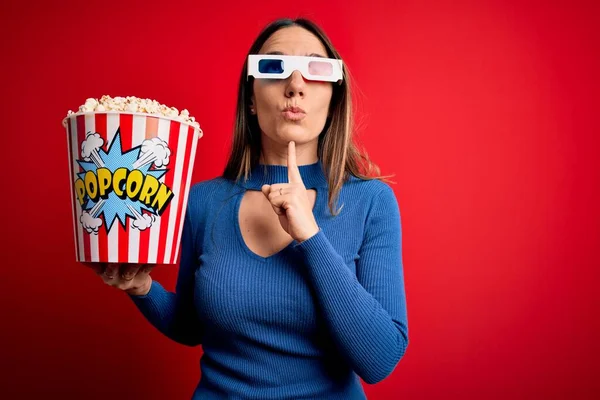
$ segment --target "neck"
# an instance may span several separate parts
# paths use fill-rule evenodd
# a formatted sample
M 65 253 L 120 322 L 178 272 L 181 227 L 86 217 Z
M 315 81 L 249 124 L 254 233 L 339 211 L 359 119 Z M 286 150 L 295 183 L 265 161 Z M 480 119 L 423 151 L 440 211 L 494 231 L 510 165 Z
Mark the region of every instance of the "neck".
M 259 164 L 287 166 L 288 154 L 288 142 L 283 144 L 273 141 L 262 133 L 261 140 L 261 155 L 259 159 Z M 317 138 L 309 142 L 303 143 L 296 142 L 296 155 L 297 165 L 309 165 L 319 161 L 317 153 L 318 145 L 318 138 Z
M 253 167 L 247 181 L 242 178 L 236 183 L 241 186 L 247 189 L 260 190 L 264 184 L 288 183 L 288 169 L 286 165 L 259 164 Z M 328 184 L 321 161 L 319 160 L 311 164 L 297 165 L 304 184 L 307 189 L 320 188 L 326 188 Z

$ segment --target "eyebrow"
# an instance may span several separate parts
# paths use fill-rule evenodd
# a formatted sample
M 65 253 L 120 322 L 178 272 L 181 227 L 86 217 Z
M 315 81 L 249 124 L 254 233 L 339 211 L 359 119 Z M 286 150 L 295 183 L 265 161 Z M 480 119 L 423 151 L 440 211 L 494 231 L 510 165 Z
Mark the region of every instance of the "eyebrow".
M 270 51 L 272 52 L 267 52 L 266 55 L 285 55 L 285 54 L 279 51 Z M 312 54 L 307 54 L 308 57 L 316 57 L 327 58 L 327 57 L 317 53 L 310 53 Z

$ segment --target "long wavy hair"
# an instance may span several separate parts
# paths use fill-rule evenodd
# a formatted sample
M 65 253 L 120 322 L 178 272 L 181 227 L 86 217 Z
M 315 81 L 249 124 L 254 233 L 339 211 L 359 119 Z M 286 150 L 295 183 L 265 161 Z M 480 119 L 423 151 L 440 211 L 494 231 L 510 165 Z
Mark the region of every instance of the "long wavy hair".
M 350 174 L 363 180 L 378 179 L 386 181 L 389 176 L 380 176 L 379 167 L 372 162 L 365 151 L 359 151 L 353 139 L 354 122 L 353 117 L 350 74 L 347 65 L 344 63 L 342 84 L 333 84 L 333 91 L 328 117 L 323 130 L 318 137 L 318 156 L 324 168 L 328 184 L 328 205 L 332 215 L 337 215 L 341 209 L 334 211 L 334 204 L 344 183 L 349 179 Z M 250 115 L 249 108 L 253 91 L 254 76 L 247 79 L 247 55 L 240 76 L 232 146 L 223 177 L 232 180 L 237 181 L 243 177 L 247 180 L 252 169 L 258 165 L 261 153 L 261 132 L 256 115 Z M 263 45 L 274 32 L 287 27 L 299 26 L 314 34 L 323 44 L 327 51 L 329 58 L 342 59 L 326 34 L 316 23 L 304 18 L 293 19 L 283 18 L 269 23 L 260 33 L 250 48 L 248 54 L 258 54 Z

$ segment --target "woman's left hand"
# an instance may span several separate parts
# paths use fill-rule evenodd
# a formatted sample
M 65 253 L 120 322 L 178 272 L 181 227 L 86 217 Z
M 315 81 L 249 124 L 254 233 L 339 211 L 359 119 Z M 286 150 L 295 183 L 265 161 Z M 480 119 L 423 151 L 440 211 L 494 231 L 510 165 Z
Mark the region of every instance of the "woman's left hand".
M 292 238 L 299 242 L 303 241 L 318 233 L 319 229 L 313 214 L 307 191 L 302 180 L 300 172 L 296 162 L 295 142 L 290 141 L 288 145 L 288 179 L 289 183 L 285 183 L 269 185 L 263 185 L 261 189 L 263 193 L 270 202 L 273 208 L 274 212 L 278 215 L 281 226 Z

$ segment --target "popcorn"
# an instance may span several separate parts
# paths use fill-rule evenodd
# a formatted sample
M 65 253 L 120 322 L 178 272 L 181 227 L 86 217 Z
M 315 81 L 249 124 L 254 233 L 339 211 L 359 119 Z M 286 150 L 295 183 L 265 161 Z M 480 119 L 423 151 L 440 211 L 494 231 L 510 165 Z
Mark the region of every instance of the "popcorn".
M 89 112 L 94 111 L 94 110 L 99 104 L 97 100 L 93 98 L 88 98 L 85 103 L 84 106 L 85 111 Z
M 113 98 L 107 95 L 103 95 L 99 100 L 94 98 L 88 98 L 83 105 L 81 105 L 76 113 L 70 110 L 67 113 L 67 118 L 79 113 L 98 112 L 114 111 L 123 112 L 142 113 L 158 115 L 162 115 L 167 117 L 180 119 L 183 122 L 187 123 L 200 130 L 199 124 L 194 117 L 190 115 L 188 109 L 183 109 L 180 113 L 177 108 L 164 105 L 155 100 L 138 98 L 133 96 L 122 97 L 118 96 Z M 66 124 L 66 120 L 62 123 Z
M 138 105 L 134 103 L 131 103 L 127 104 L 127 111 L 133 112 L 137 112 L 138 110 Z
M 176 117 L 179 116 L 179 112 L 178 111 L 175 107 L 171 107 L 168 112 L 168 115 L 172 117 Z M 183 115 L 182 116 L 183 118 Z

